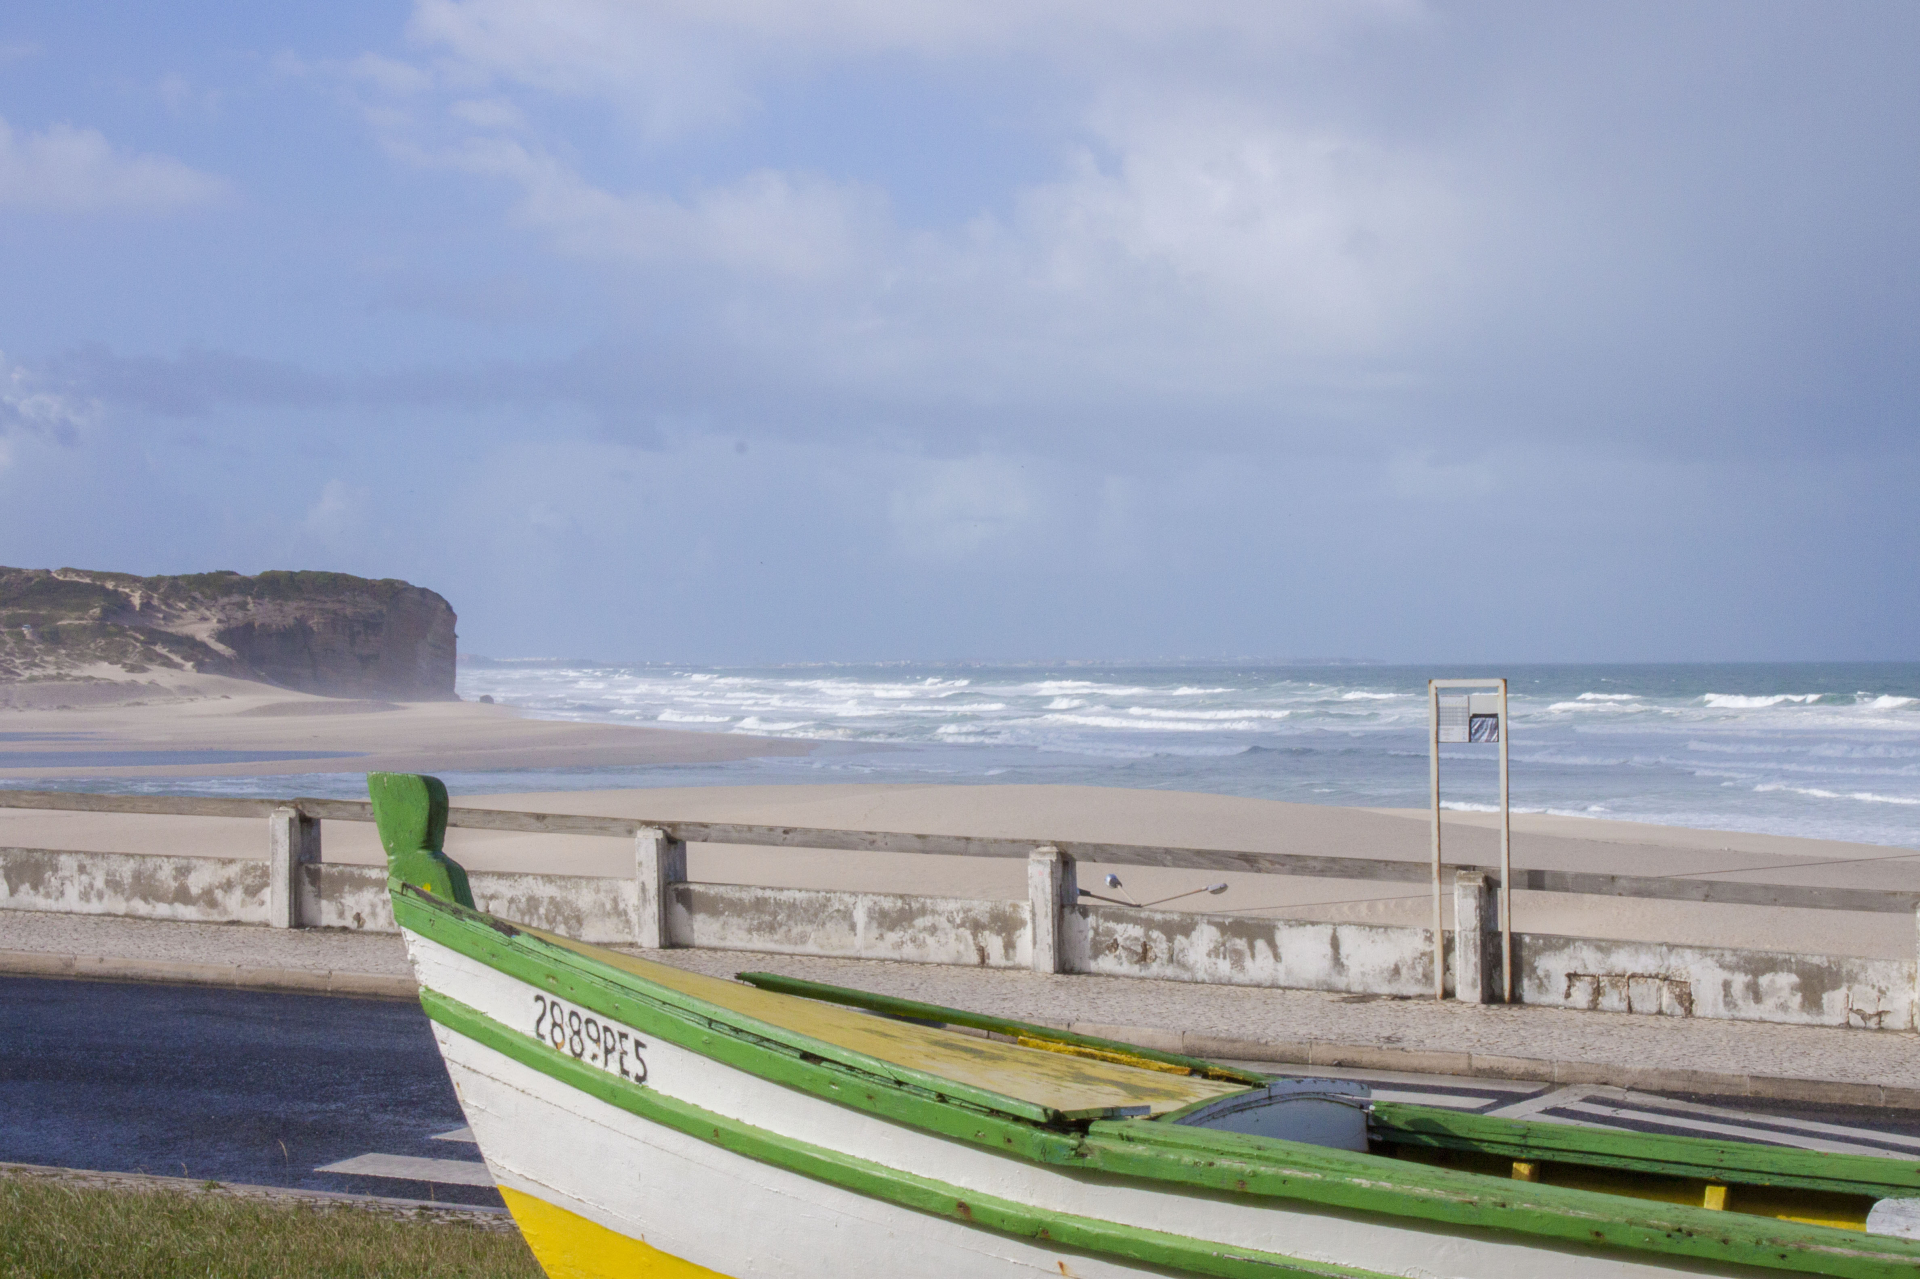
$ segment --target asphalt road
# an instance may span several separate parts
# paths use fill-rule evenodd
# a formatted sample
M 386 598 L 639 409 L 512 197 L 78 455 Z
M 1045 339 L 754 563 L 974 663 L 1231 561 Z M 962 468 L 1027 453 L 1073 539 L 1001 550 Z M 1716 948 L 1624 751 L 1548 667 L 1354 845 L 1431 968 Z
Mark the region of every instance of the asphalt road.
M 444 1162 L 464 1162 L 486 1180 L 472 1144 L 434 1139 L 465 1124 L 423 1012 L 412 1002 L 222 990 L 217 988 L 0 977 L 0 1161 L 499 1205 L 492 1187 L 456 1184 L 459 1169 L 434 1170 Z M 371 1153 L 436 1161 L 403 1169 L 446 1177 L 438 1181 L 318 1170 Z
M 424 1016 L 415 1003 L 179 986 L 0 977 L 0 1160 L 476 1204 L 500 1203 L 472 1142 Z M 1379 1100 L 1411 1101 L 1474 1113 L 1692 1136 L 1718 1136 L 1800 1148 L 1920 1159 L 1920 1114 L 1721 1098 L 1668 1096 L 1605 1088 L 1362 1071 L 1318 1071 L 1366 1080 Z

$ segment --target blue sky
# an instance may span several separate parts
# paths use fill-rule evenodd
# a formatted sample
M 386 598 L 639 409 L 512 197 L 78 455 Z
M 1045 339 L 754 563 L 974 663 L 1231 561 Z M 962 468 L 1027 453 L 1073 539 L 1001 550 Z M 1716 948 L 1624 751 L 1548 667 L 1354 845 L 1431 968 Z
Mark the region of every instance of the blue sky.
M 1342 655 L 1408 660 L 1915 659 L 1919 654 L 1916 410 L 1920 388 L 1920 17 L 1911 6 L 1231 4 L 424 0 L 413 6 L 9 5 L 0 26 L 0 563 L 160 572 L 320 567 L 417 581 L 449 596 L 469 652 L 707 661 Z

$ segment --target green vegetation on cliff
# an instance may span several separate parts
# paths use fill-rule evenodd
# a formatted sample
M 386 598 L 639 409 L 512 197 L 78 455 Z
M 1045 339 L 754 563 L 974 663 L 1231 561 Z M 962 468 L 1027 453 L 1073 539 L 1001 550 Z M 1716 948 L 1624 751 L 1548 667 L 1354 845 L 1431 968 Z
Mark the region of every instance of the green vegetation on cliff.
M 442 596 L 396 579 L 367 579 L 339 573 L 273 571 L 251 577 L 228 571 L 156 578 L 72 569 L 33 570 L 0 567 L 0 681 L 125 679 L 161 670 L 222 675 L 323 695 L 442 699 L 454 697 L 455 615 Z

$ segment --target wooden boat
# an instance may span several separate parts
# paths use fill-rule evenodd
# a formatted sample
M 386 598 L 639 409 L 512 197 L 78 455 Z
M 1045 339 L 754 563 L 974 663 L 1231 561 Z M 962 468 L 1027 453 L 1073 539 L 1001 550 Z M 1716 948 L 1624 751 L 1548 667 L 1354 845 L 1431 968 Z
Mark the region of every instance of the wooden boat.
M 1515 1279 L 1784 1272 L 1857 1277 L 1920 1274 L 1920 1239 L 1909 1238 L 1920 1202 L 1920 1163 L 1492 1118 L 1371 1100 L 1349 1081 L 1273 1079 L 1204 1061 L 985 1016 L 760 974 L 724 981 L 580 943 L 474 911 L 463 871 L 442 852 L 447 792 L 434 778 L 375 773 L 368 781 L 390 869 L 391 898 L 445 1062 L 484 1159 L 548 1275 L 979 1279 L 1000 1275 L 1427 1276 Z

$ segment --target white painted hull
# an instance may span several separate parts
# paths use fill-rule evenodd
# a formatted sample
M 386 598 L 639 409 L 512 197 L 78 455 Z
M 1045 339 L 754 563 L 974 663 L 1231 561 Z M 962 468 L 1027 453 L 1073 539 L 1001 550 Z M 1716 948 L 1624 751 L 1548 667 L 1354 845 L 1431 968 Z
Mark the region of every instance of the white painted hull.
M 725 1276 L 837 1279 L 911 1275 L 960 1279 L 1040 1273 L 1094 1276 L 1163 1273 L 923 1213 L 739 1154 L 613 1106 L 442 1025 L 436 1034 L 472 1129 L 499 1184 Z M 912 1128 L 774 1083 L 672 1044 L 652 1041 L 646 1050 L 648 1089 L 769 1133 L 983 1196 L 1063 1215 L 1211 1242 L 1223 1253 L 1260 1252 L 1384 1274 L 1442 1279 L 1590 1279 L 1714 1272 L 1481 1231 L 1163 1186 L 1046 1165 Z M 521 1034 L 533 1035 L 536 988 L 411 932 L 406 936 L 420 982 Z

